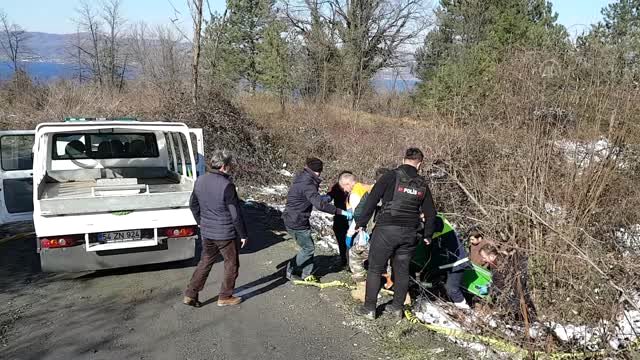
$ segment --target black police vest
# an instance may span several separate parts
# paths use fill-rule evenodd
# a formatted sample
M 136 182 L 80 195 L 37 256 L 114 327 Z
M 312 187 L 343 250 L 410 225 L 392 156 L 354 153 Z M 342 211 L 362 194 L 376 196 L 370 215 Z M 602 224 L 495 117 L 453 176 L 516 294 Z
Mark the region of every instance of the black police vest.
M 427 182 L 422 176 L 412 177 L 408 176 L 405 171 L 399 168 L 395 170 L 396 176 L 396 181 L 392 200 L 383 205 L 382 213 L 392 217 L 405 218 L 412 218 L 420 215 L 422 205 L 427 189 Z

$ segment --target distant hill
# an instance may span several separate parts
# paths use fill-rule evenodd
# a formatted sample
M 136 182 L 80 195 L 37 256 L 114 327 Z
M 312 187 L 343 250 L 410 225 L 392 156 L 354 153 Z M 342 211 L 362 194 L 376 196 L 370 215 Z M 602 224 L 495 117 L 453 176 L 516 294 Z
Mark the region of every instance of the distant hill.
M 61 63 L 68 62 L 70 48 L 74 41 L 77 35 L 75 34 L 54 34 L 38 32 L 28 32 L 29 37 L 25 44 L 26 47 L 29 51 L 29 59 L 35 61 L 53 63 Z

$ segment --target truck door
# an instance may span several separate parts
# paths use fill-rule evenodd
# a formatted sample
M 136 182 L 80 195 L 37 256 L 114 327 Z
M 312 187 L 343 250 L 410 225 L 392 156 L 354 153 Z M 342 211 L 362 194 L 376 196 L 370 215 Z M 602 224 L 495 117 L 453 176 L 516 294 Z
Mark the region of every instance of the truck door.
M 33 182 L 32 178 L 33 172 L 33 156 L 32 151 L 34 140 L 34 131 L 20 130 L 13 131 L 0 131 L 0 224 L 22 221 L 28 221 L 32 219 L 33 211 Z
M 191 135 L 192 147 L 198 152 L 194 156 L 196 162 L 196 166 L 197 176 L 203 175 L 206 171 L 204 151 L 203 130 L 199 128 L 190 128 L 189 131 Z

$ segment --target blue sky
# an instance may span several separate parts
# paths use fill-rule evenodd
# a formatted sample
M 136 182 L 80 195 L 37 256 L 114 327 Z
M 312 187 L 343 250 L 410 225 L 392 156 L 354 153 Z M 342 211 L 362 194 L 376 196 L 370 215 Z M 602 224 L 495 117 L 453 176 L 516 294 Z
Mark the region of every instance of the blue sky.
M 13 21 L 21 25 L 29 31 L 37 31 L 55 33 L 70 33 L 75 32 L 76 26 L 72 19 L 76 15 L 74 10 L 79 2 L 78 0 L 0 0 L 0 8 L 6 12 Z M 178 17 L 185 29 L 190 29 L 190 19 L 185 0 L 123 0 L 124 14 L 130 22 L 144 21 L 150 24 L 170 24 L 170 19 L 176 18 L 173 6 L 181 13 Z M 590 24 L 596 22 L 601 18 L 600 9 L 614 0 L 552 0 L 555 9 L 559 14 L 559 22 L 568 27 L 571 34 L 575 36 L 584 30 Z M 225 4 L 225 0 L 208 0 L 214 11 L 223 11 Z M 97 5 L 100 1 L 93 0 Z M 206 8 L 204 14 L 208 13 Z
M 80 2 L 79 0 L 0 0 L 0 8 L 6 12 L 12 21 L 19 24 L 29 31 L 34 31 L 54 33 L 72 33 L 76 31 L 76 25 L 72 18 L 76 16 L 75 10 Z M 122 0 L 123 10 L 124 15 L 130 23 L 144 21 L 150 24 L 171 24 L 171 19 L 176 18 L 174 7 L 181 13 L 178 17 L 185 29 L 191 29 L 191 20 L 186 0 Z M 224 11 L 225 0 L 208 0 L 213 11 Z M 100 0 L 86 0 L 90 3 L 95 3 L 98 9 Z M 208 15 L 206 4 L 204 13 Z

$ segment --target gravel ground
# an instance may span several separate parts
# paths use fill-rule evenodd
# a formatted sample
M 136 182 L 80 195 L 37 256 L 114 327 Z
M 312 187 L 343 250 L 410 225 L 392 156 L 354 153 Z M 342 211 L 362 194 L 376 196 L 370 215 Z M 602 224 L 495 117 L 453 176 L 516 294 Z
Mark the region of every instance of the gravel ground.
M 439 337 L 403 322 L 399 324 L 383 317 L 373 324 L 352 316 L 353 302 L 345 289 L 319 289 L 293 286 L 282 279 L 285 263 L 295 252 L 295 245 L 286 238 L 277 212 L 259 203 L 253 203 L 247 210 L 251 244 L 240 256 L 241 265 L 237 293 L 245 299 L 239 307 L 219 308 L 214 303 L 221 277 L 221 264 L 216 265 L 201 296 L 206 305 L 198 310 L 181 304 L 182 292 L 192 273 L 195 260 L 82 274 L 47 275 L 40 272 L 33 237 L 0 243 L 0 358 L 11 359 L 408 359 L 428 358 L 437 359 L 468 358 L 467 353 Z M 346 278 L 346 274 L 335 268 L 335 258 L 330 254 L 320 254 L 317 258 L 325 281 Z M 0 229 L 0 236 L 5 237 L 12 233 L 30 231 L 28 223 Z

